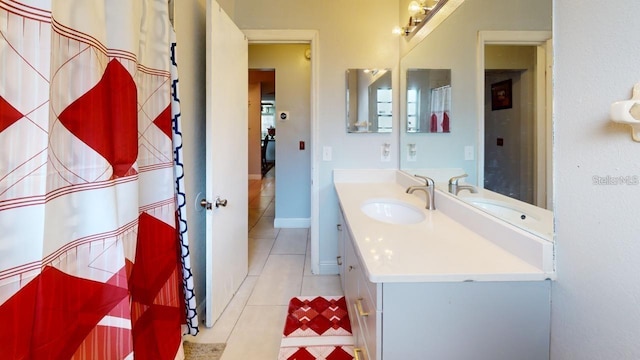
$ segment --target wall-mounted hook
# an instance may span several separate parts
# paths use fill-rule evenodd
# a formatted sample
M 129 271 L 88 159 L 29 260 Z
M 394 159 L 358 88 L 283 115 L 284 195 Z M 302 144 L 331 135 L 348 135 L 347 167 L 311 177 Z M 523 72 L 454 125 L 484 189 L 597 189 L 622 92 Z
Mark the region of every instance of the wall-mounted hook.
M 633 141 L 640 142 L 640 82 L 633 87 L 632 99 L 614 102 L 611 106 L 610 113 L 611 119 L 615 122 L 630 125 L 632 130 L 632 137 Z

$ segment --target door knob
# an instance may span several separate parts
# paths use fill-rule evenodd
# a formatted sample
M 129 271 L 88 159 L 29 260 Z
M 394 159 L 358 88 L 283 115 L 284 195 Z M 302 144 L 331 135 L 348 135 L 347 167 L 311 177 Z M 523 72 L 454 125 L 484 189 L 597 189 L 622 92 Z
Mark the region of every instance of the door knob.
M 227 199 L 222 199 L 219 197 L 217 197 L 216 200 L 215 204 L 216 208 L 221 207 L 219 206 L 226 207 L 227 205 Z
M 200 200 L 200 206 L 208 210 L 211 210 L 212 208 L 212 203 L 209 202 L 204 198 Z

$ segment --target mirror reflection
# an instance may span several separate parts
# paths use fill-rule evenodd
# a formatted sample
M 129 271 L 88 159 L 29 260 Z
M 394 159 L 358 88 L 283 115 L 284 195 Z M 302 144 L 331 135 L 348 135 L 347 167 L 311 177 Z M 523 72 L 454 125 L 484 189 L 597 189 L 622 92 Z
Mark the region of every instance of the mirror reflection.
M 387 133 L 392 132 L 392 104 L 392 78 L 390 69 L 348 69 L 346 72 L 346 104 L 347 132 L 352 133 Z
M 450 132 L 451 114 L 451 69 L 407 69 L 406 76 L 406 112 L 407 116 L 406 127 L 406 131 L 410 133 L 443 132 Z
M 548 240 L 553 238 L 551 115 L 552 96 L 551 89 L 551 54 L 552 0 L 501 2 L 501 15 L 497 18 L 487 2 L 465 1 L 439 26 L 401 57 L 400 70 L 407 76 L 400 76 L 401 127 L 407 131 L 400 132 L 400 168 L 412 174 L 420 174 L 434 178 L 441 190 L 484 211 Z M 451 87 L 450 134 L 436 136 L 424 130 L 425 122 L 420 118 L 421 108 L 410 105 L 412 72 L 417 69 L 439 69 L 450 68 L 451 81 L 456 87 Z M 472 185 L 477 192 L 461 191 L 456 194 L 449 192 L 449 183 L 452 178 L 468 173 L 454 185 Z M 489 31 L 498 27 L 501 31 Z
M 546 190 L 544 181 L 537 183 L 536 174 L 544 164 L 537 164 L 546 160 L 544 152 L 537 154 L 536 144 L 545 144 L 545 132 L 539 133 L 545 126 L 536 126 L 539 121 L 544 125 L 545 99 L 541 96 L 545 91 L 545 74 L 543 65 L 538 71 L 536 63 L 543 60 L 538 60 L 537 46 L 493 45 L 485 45 L 484 118 L 484 188 L 530 204 L 546 207 L 546 197 L 542 196 Z

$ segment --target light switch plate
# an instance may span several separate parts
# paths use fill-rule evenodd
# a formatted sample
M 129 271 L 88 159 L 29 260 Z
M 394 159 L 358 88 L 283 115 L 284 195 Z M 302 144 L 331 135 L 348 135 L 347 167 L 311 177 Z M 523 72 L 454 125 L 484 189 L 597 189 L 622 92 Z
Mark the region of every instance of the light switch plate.
M 465 146 L 464 149 L 464 159 L 467 160 L 474 160 L 474 150 L 473 146 Z
M 332 147 L 330 146 L 323 146 L 323 161 L 331 161 L 332 159 Z

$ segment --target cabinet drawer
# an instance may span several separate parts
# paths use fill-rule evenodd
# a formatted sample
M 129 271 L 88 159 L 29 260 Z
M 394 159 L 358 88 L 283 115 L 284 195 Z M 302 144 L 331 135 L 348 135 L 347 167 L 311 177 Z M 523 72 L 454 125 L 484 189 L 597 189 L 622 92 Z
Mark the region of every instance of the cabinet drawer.
M 358 346 L 354 347 L 354 359 L 357 360 L 373 360 L 373 359 L 369 357 L 366 346 Z
M 355 321 L 352 321 L 359 330 L 356 335 L 354 332 L 354 354 L 355 360 L 375 360 L 375 354 L 371 355 L 370 348 L 366 341 L 363 327 L 364 323 L 363 318 L 357 315 L 360 311 L 356 302 L 354 302 L 352 307 L 352 312 L 356 314 Z
M 358 281 L 358 292 L 357 296 L 354 300 L 354 312 L 359 324 L 359 329 L 367 345 L 368 358 L 372 360 L 376 360 L 377 332 L 378 313 L 377 304 L 374 297 L 372 297 L 369 291 L 369 282 L 362 271 L 360 271 Z
M 371 302 L 368 302 L 366 298 L 357 298 L 356 300 L 354 312 L 358 319 L 359 331 L 365 345 L 366 350 L 369 359 L 373 360 L 377 359 L 376 355 L 377 339 L 378 341 L 376 328 L 378 321 L 378 317 L 381 313 L 377 312 L 372 306 Z
M 376 296 L 378 295 L 377 291 L 378 287 L 378 284 L 369 281 L 363 269 L 362 285 L 360 285 L 361 290 L 367 292 L 374 306 L 371 310 L 382 310 L 382 304 L 377 302 L 381 300 Z

